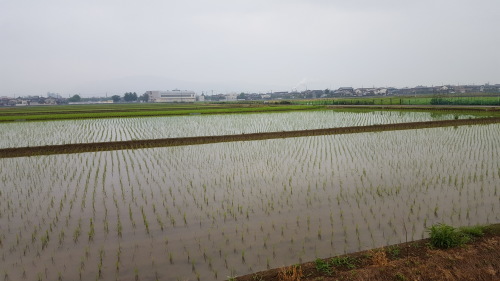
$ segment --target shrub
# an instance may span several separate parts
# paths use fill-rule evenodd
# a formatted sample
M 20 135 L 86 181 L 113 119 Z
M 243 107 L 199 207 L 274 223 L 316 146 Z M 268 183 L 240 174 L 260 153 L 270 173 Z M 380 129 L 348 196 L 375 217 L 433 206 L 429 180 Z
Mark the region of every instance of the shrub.
M 430 227 L 429 231 L 430 233 L 430 242 L 432 246 L 439 248 L 445 249 L 460 246 L 470 241 L 471 237 L 467 234 L 451 226 L 444 224 L 438 224 Z

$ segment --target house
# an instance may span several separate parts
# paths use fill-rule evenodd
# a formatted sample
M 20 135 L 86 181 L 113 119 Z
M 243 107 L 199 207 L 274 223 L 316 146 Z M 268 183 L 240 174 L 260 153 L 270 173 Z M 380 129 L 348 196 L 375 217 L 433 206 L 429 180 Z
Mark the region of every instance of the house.
M 492 93 L 496 93 L 500 92 L 500 84 L 491 85 L 488 83 L 483 86 L 482 87 L 482 92 Z
M 339 89 L 334 91 L 335 96 L 336 95 L 345 96 L 353 96 L 354 94 L 354 89 L 351 87 L 340 87 Z
M 8 106 L 14 104 L 15 104 L 15 100 L 12 100 L 12 99 L 8 97 L 2 96 L 4 97 L 0 97 L 0 106 Z M 11 100 L 13 101 L 12 103 Z
M 236 101 L 238 96 L 238 94 L 234 93 L 228 93 L 230 94 L 226 94 L 224 97 L 224 101 Z
M 392 87 L 388 87 L 387 90 L 387 95 L 397 95 L 399 94 L 399 90 L 396 88 Z
M 401 88 L 398 90 L 400 95 L 412 95 L 413 93 L 411 88 L 405 87 L 403 88 Z
M 445 86 L 439 86 L 435 87 L 434 91 L 437 92 L 435 93 L 445 94 L 449 93 L 453 91 L 453 88 L 452 87 L 448 85 L 443 85 Z
M 375 94 L 378 95 L 387 95 L 387 91 L 388 92 L 387 88 L 379 88 L 375 90 Z
M 421 86 L 417 86 L 413 88 L 413 94 L 417 95 L 418 94 L 430 94 L 434 93 L 434 89 L 433 87 Z
M 370 96 L 375 95 L 375 89 L 371 88 L 358 88 L 353 92 L 358 96 Z

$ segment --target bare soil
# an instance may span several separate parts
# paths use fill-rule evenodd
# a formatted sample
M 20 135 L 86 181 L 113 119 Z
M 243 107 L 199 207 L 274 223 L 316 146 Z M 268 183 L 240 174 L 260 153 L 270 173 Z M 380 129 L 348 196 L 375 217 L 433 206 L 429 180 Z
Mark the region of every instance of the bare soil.
M 330 264 L 330 270 L 318 270 L 316 261 L 288 267 L 273 269 L 239 277 L 235 279 L 241 281 L 300 280 L 304 281 L 321 280 L 327 281 L 334 280 L 496 280 L 500 280 L 500 224 L 491 225 L 487 234 L 462 247 L 447 249 L 433 249 L 429 244 L 428 239 L 405 243 L 382 248 L 321 260 Z M 301 271 L 303 276 L 299 279 L 286 279 L 282 277 L 284 272 L 291 273 L 295 266 L 295 271 Z
M 400 123 L 347 127 L 307 130 L 257 133 L 232 135 L 208 136 L 174 138 L 135 140 L 111 142 L 81 143 L 77 144 L 53 145 L 46 146 L 26 147 L 8 148 L 0 149 L 0 158 L 22 157 L 43 155 L 62 154 L 131 149 L 161 147 L 191 145 L 226 142 L 241 141 L 247 141 L 273 139 L 312 136 L 359 133 L 389 131 L 415 129 L 431 128 L 455 126 L 478 125 L 485 125 L 489 124 L 500 123 L 500 117 L 448 120 Z

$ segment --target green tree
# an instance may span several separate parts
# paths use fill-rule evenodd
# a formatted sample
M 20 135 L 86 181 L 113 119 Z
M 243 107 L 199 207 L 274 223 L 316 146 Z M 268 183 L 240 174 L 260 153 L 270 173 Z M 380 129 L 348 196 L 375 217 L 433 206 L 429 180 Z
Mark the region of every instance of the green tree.
M 121 99 L 122 98 L 118 95 L 114 95 L 111 97 L 114 103 L 116 103 L 120 101 Z
M 149 95 L 147 93 L 143 93 L 145 94 L 141 95 L 140 100 L 144 102 L 148 102 L 149 100 Z
M 135 93 L 129 92 L 128 92 L 124 94 L 124 100 L 127 102 L 137 101 L 138 98 L 136 93 L 134 92 Z
M 67 100 L 70 102 L 79 102 L 81 101 L 81 97 L 77 94 L 76 94 Z

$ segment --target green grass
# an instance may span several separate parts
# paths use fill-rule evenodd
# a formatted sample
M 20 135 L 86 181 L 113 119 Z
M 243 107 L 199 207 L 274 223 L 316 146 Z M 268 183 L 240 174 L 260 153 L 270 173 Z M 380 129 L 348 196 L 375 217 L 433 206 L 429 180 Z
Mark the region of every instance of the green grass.
M 457 230 L 460 232 L 470 237 L 479 237 L 484 235 L 485 231 L 485 227 L 481 226 L 469 226 L 465 227 L 461 227 Z
M 438 224 L 430 227 L 428 231 L 430 232 L 430 242 L 431 246 L 438 248 L 445 249 L 454 247 L 461 246 L 471 241 L 475 238 L 484 235 L 486 229 L 488 228 L 484 226 L 475 226 L 455 228 L 451 226 L 444 224 Z
M 269 112 L 278 112 L 300 110 L 316 110 L 325 108 L 321 106 L 295 105 L 261 105 L 227 104 L 206 104 L 201 104 L 131 104 L 88 105 L 56 106 L 38 106 L 18 108 L 4 108 L 0 109 L 0 122 L 29 121 L 57 120 L 80 119 L 103 118 L 132 117 L 161 116 L 170 116 L 200 114 L 217 114 L 240 113 Z
M 316 259 L 315 262 L 316 269 L 317 271 L 327 275 L 331 275 L 334 273 L 332 267 L 332 265 L 327 261 L 320 259 Z
M 345 257 L 334 257 L 329 260 L 316 259 L 315 262 L 316 269 L 317 271 L 329 276 L 333 274 L 334 272 L 334 268 L 347 269 L 352 269 L 356 268 L 356 263 L 357 265 L 358 261 L 356 258 L 348 256 L 343 256 Z
M 396 97 L 398 96 L 368 97 L 348 97 L 307 100 L 294 100 L 293 103 L 296 104 L 323 105 L 474 105 L 479 106 L 483 105 L 500 106 L 500 94 L 492 96 L 417 96 L 419 97 L 411 96 L 404 96 Z
M 396 245 L 392 245 L 394 246 L 388 246 L 386 249 L 387 254 L 389 254 L 391 258 L 396 259 L 400 257 L 401 251 L 400 247 Z
M 344 257 L 335 257 L 331 259 L 331 264 L 334 266 L 339 267 L 343 267 L 348 269 L 352 269 L 356 268 L 357 259 L 356 259 L 352 257 L 346 256 Z

